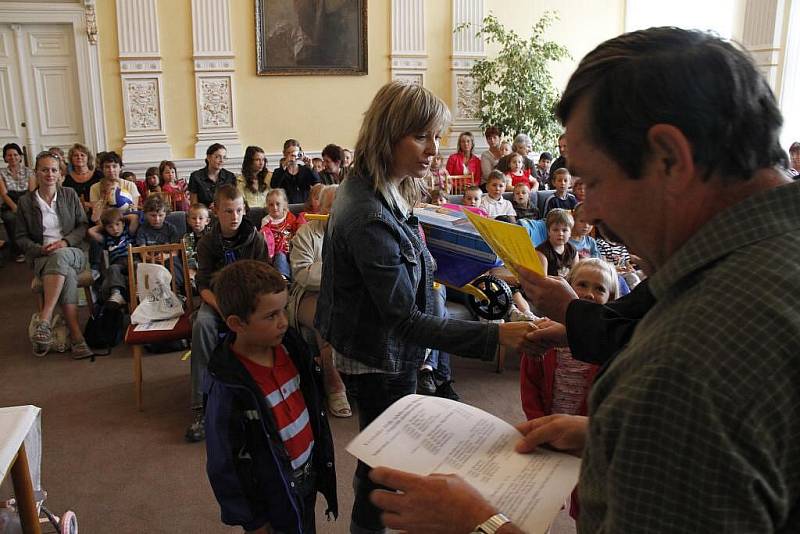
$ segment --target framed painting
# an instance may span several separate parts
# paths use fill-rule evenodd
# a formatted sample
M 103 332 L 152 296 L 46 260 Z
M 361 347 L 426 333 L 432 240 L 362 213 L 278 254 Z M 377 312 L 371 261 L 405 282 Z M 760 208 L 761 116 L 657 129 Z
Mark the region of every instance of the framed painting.
M 262 75 L 367 75 L 367 0 L 255 0 L 257 73 Z

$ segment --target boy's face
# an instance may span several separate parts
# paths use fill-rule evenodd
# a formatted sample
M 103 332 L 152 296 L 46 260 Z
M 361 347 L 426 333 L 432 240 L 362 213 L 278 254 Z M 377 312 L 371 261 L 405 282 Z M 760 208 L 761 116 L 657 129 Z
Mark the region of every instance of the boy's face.
M 514 188 L 514 199 L 517 204 L 527 204 L 529 200 L 530 196 L 530 191 L 528 187 L 523 186 Z
M 796 170 L 800 171 L 800 151 L 793 151 L 795 152 L 790 152 L 790 155 L 791 167 L 795 169 Z
M 106 233 L 110 236 L 115 237 L 119 237 L 122 233 L 124 228 L 124 224 L 122 220 L 118 220 L 106 225 L 103 227 Z
M 163 225 L 164 221 L 166 217 L 166 211 L 162 209 L 163 210 L 149 211 L 144 214 L 148 225 L 155 229 L 160 229 Z
M 209 222 L 209 215 L 207 211 L 203 209 L 196 209 L 190 211 L 188 215 L 188 223 L 190 227 L 195 234 L 199 234 L 204 231 Z
M 555 178 L 554 182 L 554 186 L 556 190 L 559 194 L 563 194 L 567 192 L 570 184 L 570 180 L 569 176 L 564 174 L 560 174 Z
M 102 166 L 102 171 L 104 175 L 107 179 L 111 179 L 115 180 L 119 178 L 121 167 L 117 162 L 109 161 L 105 161 Z
M 581 238 L 589 234 L 592 229 L 593 225 L 588 220 L 583 217 L 583 209 L 575 216 L 575 225 L 571 233 L 577 238 Z
M 583 201 L 585 197 L 585 185 L 582 180 L 576 180 L 573 185 L 572 188 L 573 193 L 578 200 Z
M 571 237 L 571 227 L 562 223 L 555 223 L 548 228 L 548 238 L 552 247 L 563 247 Z
M 496 178 L 490 180 L 487 184 L 487 193 L 491 198 L 495 200 L 499 200 L 502 196 L 505 190 L 505 181 Z
M 437 196 L 434 200 L 435 204 L 440 206 L 445 204 L 447 199 L 445 197 L 443 193 Z
M 260 347 L 276 347 L 281 343 L 288 326 L 286 310 L 288 299 L 288 293 L 285 289 L 278 293 L 264 293 L 259 296 L 258 303 L 254 311 L 246 320 L 242 320 L 235 329 L 237 336 L 249 345 Z
M 548 170 L 551 164 L 551 160 L 544 158 L 540 157 L 539 162 L 538 160 L 537 166 L 540 170 L 544 171 Z
M 462 201 L 463 205 L 473 207 L 478 207 L 480 203 L 481 195 L 480 191 L 471 190 L 464 192 Z
M 236 234 L 244 216 L 245 210 L 243 198 L 240 197 L 232 200 L 225 198 L 221 199 L 216 205 L 217 209 L 217 215 L 223 236 L 227 237 L 231 237 Z
M 277 195 L 270 195 L 267 200 L 267 207 L 270 217 L 277 219 L 283 218 L 286 214 L 286 205 L 281 197 Z
M 312 162 L 314 170 L 319 173 L 323 171 L 324 169 L 323 161 L 321 159 L 317 159 L 315 158 Z

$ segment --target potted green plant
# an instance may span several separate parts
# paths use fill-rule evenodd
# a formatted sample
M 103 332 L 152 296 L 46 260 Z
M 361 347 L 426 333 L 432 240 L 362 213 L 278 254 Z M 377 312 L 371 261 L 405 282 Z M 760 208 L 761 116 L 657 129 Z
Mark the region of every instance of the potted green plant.
M 566 47 L 543 37 L 545 31 L 557 17 L 557 13 L 548 11 L 533 25 L 531 37 L 522 39 L 515 31 L 505 28 L 495 15 L 491 14 L 484 18 L 481 29 L 475 34 L 487 44 L 497 43 L 500 48 L 496 56 L 478 60 L 470 70 L 480 97 L 480 118 L 483 128 L 492 125 L 498 127 L 505 136 L 514 136 L 519 133 L 526 133 L 531 137 L 534 147 L 554 147 L 561 128 L 554 114 L 554 108 L 560 96 L 553 83 L 549 68 L 550 63 L 571 57 Z M 455 31 L 468 31 L 468 23 L 457 27 Z

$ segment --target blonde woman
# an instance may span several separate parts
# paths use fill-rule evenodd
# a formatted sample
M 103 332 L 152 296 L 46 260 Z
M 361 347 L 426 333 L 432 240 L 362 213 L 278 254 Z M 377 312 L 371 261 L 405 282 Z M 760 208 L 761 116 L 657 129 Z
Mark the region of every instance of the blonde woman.
M 417 371 L 428 347 L 470 357 L 492 359 L 499 344 L 516 347 L 525 344 L 525 336 L 533 327 L 527 323 L 487 324 L 443 318 L 433 315 L 433 260 L 420 234 L 420 227 L 411 210 L 418 200 L 421 180 L 429 170 L 432 159 L 438 150 L 440 135 L 450 121 L 450 113 L 444 103 L 425 88 L 395 80 L 380 89 L 365 115 L 355 149 L 355 164 L 347 179 L 340 185 L 327 227 L 322 255 L 322 279 L 315 322 L 322 337 L 336 350 L 338 371 L 353 375 L 359 409 L 359 426 L 363 429 L 397 399 L 416 391 Z M 368 478 L 369 467 L 359 461 L 354 480 L 355 498 L 350 532 L 382 532 L 384 528 L 379 511 L 369 500 L 369 493 L 376 487 Z

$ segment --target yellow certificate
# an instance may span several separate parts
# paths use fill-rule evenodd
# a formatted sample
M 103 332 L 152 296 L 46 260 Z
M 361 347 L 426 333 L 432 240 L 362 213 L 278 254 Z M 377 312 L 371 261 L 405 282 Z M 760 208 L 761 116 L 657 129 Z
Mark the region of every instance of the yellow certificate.
M 488 218 L 482 217 L 467 210 L 463 210 L 467 217 L 495 253 L 504 263 L 506 268 L 519 278 L 518 272 L 514 269 L 514 265 L 519 265 L 545 276 L 544 270 L 531 241 L 527 231 L 521 226 L 515 224 L 507 223 Z

